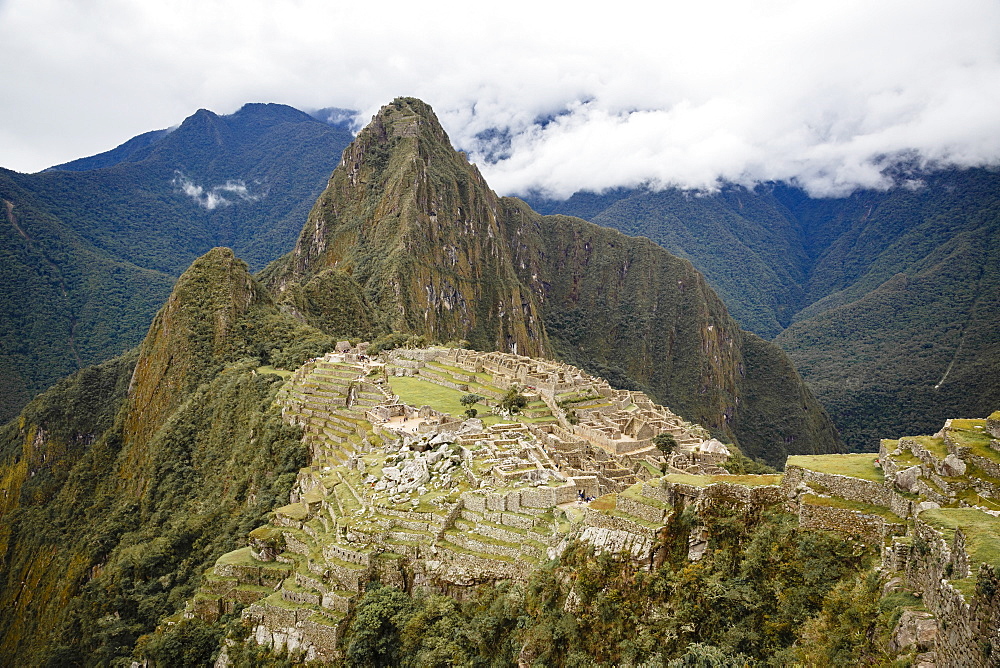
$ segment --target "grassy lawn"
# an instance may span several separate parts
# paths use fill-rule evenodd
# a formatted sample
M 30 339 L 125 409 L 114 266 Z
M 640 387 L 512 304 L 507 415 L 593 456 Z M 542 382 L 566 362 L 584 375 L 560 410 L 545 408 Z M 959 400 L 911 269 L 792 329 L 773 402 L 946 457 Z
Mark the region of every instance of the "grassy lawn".
M 966 536 L 971 571 L 974 575 L 980 563 L 987 563 L 995 567 L 1000 567 L 1000 520 L 979 510 L 964 508 L 941 508 L 927 510 L 920 514 L 921 518 L 937 528 L 953 531 L 960 527 Z
M 911 451 L 907 449 L 902 451 L 900 455 L 890 455 L 891 459 L 895 462 L 902 468 L 907 468 L 911 466 L 921 464 L 921 460 L 913 455 Z
M 252 558 L 249 546 L 221 555 L 216 563 L 220 565 L 231 565 L 254 566 L 272 569 L 291 571 L 291 567 L 285 564 L 276 562 L 262 562 Z
M 459 401 L 465 392 L 437 385 L 417 377 L 401 376 L 390 376 L 389 381 L 393 392 L 399 396 L 402 402 L 415 407 L 428 405 L 437 410 L 458 417 L 463 417 L 466 409 Z M 476 403 L 473 407 L 482 412 L 490 410 L 486 405 Z
M 985 420 L 979 419 L 956 419 L 951 422 L 950 436 L 957 445 L 969 447 L 974 454 L 1000 464 L 1000 453 L 988 445 L 992 439 L 991 435 L 985 431 Z
M 884 474 L 882 470 L 875 467 L 874 463 L 878 456 L 876 453 L 862 453 L 858 454 L 838 454 L 789 456 L 785 466 L 798 466 L 805 469 L 821 473 L 838 474 L 881 483 L 884 479 Z
M 393 392 L 399 396 L 400 401 L 414 407 L 428 405 L 437 410 L 459 418 L 464 418 L 466 407 L 460 403 L 460 398 L 468 393 L 438 385 L 418 377 L 402 376 L 390 376 L 389 381 Z M 477 403 L 470 407 L 476 408 L 485 426 L 514 421 L 490 414 L 491 407 L 482 403 Z M 539 423 L 549 422 L 554 419 L 549 416 L 534 418 L 518 418 L 524 422 Z M 474 389 L 470 388 L 474 394 Z
M 591 502 L 589 507 L 594 509 L 603 511 L 615 509 L 617 504 L 617 494 L 613 493 L 609 493 L 598 498 Z
M 640 460 L 640 464 L 652 475 L 655 477 L 660 477 L 662 474 L 662 470 L 651 463 L 645 460 Z
M 277 375 L 285 379 L 291 377 L 292 371 L 277 368 L 267 365 L 269 366 L 264 366 L 258 367 L 257 372 L 261 374 L 272 374 Z
M 302 521 L 306 519 L 309 514 L 303 505 L 299 503 L 294 503 L 275 509 L 276 512 L 296 520 Z
M 971 505 L 985 506 L 987 509 L 1000 511 L 1000 503 L 989 498 L 981 496 L 973 489 L 965 489 L 957 494 L 958 500 L 963 500 Z
M 638 503 L 666 510 L 671 510 L 673 506 L 658 499 L 651 498 L 646 496 L 642 493 L 643 487 L 645 483 L 639 482 L 620 492 L 618 496 L 630 499 Z
M 929 452 L 938 459 L 944 459 L 948 456 L 948 451 L 943 438 L 928 436 L 918 436 L 911 438 L 921 445 Z

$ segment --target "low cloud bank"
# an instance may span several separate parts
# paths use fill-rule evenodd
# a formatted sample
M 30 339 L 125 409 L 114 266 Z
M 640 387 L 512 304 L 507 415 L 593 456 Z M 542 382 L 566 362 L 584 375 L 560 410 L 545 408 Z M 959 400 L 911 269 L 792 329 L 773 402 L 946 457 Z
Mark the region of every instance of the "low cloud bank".
M 257 201 L 265 196 L 265 192 L 251 193 L 244 181 L 240 180 L 227 180 L 225 183 L 207 188 L 197 184 L 181 172 L 177 172 L 171 182 L 176 189 L 189 197 L 200 206 L 210 211 L 222 206 L 229 206 L 239 201 L 250 202 Z
M 276 10 L 268 0 L 227 0 L 199 5 L 199 21 L 193 21 L 186 2 L 0 0 L 0 40 L 19 57 L 3 70 L 7 104 L 0 108 L 0 165 L 34 170 L 100 152 L 150 128 L 166 126 L 202 107 L 230 113 L 249 101 L 277 101 L 302 109 L 323 109 L 325 122 L 343 123 L 339 109 L 361 110 L 352 127 L 363 125 L 380 106 L 400 95 L 418 96 L 434 107 L 455 144 L 470 153 L 494 188 L 505 195 L 534 190 L 561 197 L 578 190 L 640 185 L 710 189 L 722 182 L 792 181 L 815 195 L 839 195 L 860 187 L 888 187 L 901 165 L 918 168 L 999 164 L 1000 149 L 1000 4 L 994 0 L 902 0 L 819 2 L 815 0 L 706 0 L 699 2 L 621 0 L 595 13 L 525 0 L 475 5 L 449 0 L 434 5 L 386 0 L 374 14 L 368 5 L 301 0 Z M 206 206 L 240 200 L 232 191 L 212 188 L 195 195 Z

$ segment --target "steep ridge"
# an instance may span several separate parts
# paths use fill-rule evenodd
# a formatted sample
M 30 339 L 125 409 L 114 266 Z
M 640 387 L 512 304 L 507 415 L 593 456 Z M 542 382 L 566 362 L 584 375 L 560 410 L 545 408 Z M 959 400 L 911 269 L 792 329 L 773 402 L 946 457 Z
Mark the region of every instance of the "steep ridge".
M 282 314 L 230 249 L 213 249 L 183 274 L 138 351 L 67 378 L 29 404 L 18 419 L 0 430 L 0 474 L 4 492 L 0 506 L 0 653 L 21 665 L 68 665 L 106 661 L 129 654 L 139 636 L 191 595 L 203 569 L 221 553 L 235 548 L 240 535 L 285 497 L 307 456 L 299 430 L 285 425 L 273 401 L 283 379 L 267 363 L 289 368 L 332 347 L 334 340 Z
M 823 452 L 836 451 L 838 440 L 836 431 L 785 355 L 776 346 L 740 329 L 702 276 L 688 261 L 674 257 L 646 239 L 633 239 L 608 228 L 588 224 L 581 220 L 558 216 L 540 217 L 517 199 L 505 199 L 512 238 L 523 279 L 536 291 L 543 306 L 546 328 L 560 357 L 624 386 L 634 382 L 685 416 L 738 443 L 744 451 L 778 465 L 787 454 L 798 451 Z
M 323 272 L 334 272 L 360 291 L 384 329 L 414 333 L 439 341 L 465 339 L 476 349 L 559 356 L 623 387 L 636 385 L 750 452 L 778 464 L 789 451 L 833 451 L 839 446 L 834 429 L 784 356 L 762 341 L 750 342 L 694 267 L 650 243 L 570 217 L 541 217 L 518 199 L 498 199 L 464 155 L 453 150 L 431 109 L 417 99 L 401 98 L 384 107 L 350 147 L 314 208 L 293 252 L 268 267 L 261 275 L 283 304 L 317 326 L 322 309 L 303 308 L 291 295 Z M 783 370 L 771 387 L 759 386 L 744 357 L 745 346 Z
M 645 236 L 678 256 L 692 261 L 723 300 L 740 326 L 770 340 L 784 329 L 801 306 L 810 258 L 797 220 L 773 194 L 764 188 L 750 190 L 730 185 L 713 194 L 677 190 L 619 189 L 602 194 L 578 193 L 563 202 L 533 198 L 526 200 L 540 212 L 578 216 L 600 225 L 611 227 L 631 236 Z
M 549 350 L 536 303 L 517 278 L 501 224 L 498 200 L 476 169 L 455 151 L 430 108 L 416 99 L 399 99 L 383 108 L 345 152 L 342 161 L 312 211 L 293 251 L 263 273 L 264 280 L 281 294 L 293 283 L 304 283 L 325 269 L 335 268 L 357 283 L 387 329 L 413 332 L 440 340 L 466 339 L 475 347 L 536 355 Z

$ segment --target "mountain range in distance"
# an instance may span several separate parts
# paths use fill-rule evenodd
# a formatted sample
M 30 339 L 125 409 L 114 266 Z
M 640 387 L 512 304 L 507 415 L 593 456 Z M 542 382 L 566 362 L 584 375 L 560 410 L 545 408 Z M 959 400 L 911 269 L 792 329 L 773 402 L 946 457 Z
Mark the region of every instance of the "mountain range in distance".
M 344 123 L 331 124 L 282 104 L 248 104 L 229 117 L 201 109 L 174 129 L 145 133 L 110 151 L 28 175 L 0 169 L 0 194 L 6 215 L 0 238 L 5 276 L 0 281 L 0 420 L 10 419 L 37 393 L 78 368 L 104 361 L 139 344 L 177 277 L 193 260 L 215 246 L 230 246 L 256 270 L 291 247 L 309 210 L 353 135 Z
M 874 449 L 877 437 L 933 429 L 949 416 L 987 414 L 1000 400 L 1000 341 L 991 324 L 1000 291 L 996 263 L 1000 178 L 994 170 L 970 170 L 907 174 L 906 185 L 887 191 L 861 191 L 845 198 L 815 199 L 793 185 L 770 184 L 751 189 L 729 186 L 713 194 L 677 190 L 619 189 L 600 194 L 579 193 L 564 201 L 525 198 L 539 213 L 572 215 L 654 241 L 700 269 L 742 327 L 783 347 L 831 415 L 850 449 Z M 4 236 L 9 278 L 1 283 L 0 417 L 12 418 L 31 396 L 76 368 L 100 361 L 137 344 L 176 277 L 196 257 L 216 245 L 229 245 L 256 270 L 288 250 L 352 135 L 344 124 L 333 125 L 286 106 L 252 104 L 227 117 L 200 110 L 174 130 L 145 133 L 110 151 L 31 175 L 0 172 L 0 197 L 9 202 Z M 594 359 L 589 369 L 624 384 L 639 372 Z M 576 317 L 570 312 L 553 327 L 572 328 Z M 298 301 L 318 297 L 315 280 L 310 295 L 297 294 Z

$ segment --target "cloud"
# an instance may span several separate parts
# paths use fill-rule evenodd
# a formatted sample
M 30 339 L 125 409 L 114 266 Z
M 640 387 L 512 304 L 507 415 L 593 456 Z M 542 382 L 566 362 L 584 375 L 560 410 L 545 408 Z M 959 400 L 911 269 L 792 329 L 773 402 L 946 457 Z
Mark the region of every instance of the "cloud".
M 228 180 L 223 184 L 207 188 L 197 184 L 180 172 L 176 172 L 171 182 L 176 189 L 189 197 L 205 209 L 210 211 L 222 206 L 228 206 L 234 204 L 234 200 L 253 202 L 263 197 L 267 193 L 252 194 L 243 180 Z
M 0 73 L 5 83 L 5 104 L 0 109 L 0 165 L 32 171 L 109 148 L 142 131 L 170 126 L 202 106 L 227 114 L 249 101 L 275 101 L 306 109 L 359 109 L 359 124 L 397 95 L 419 96 L 434 107 L 456 145 L 470 153 L 494 188 L 505 194 L 537 189 L 554 195 L 640 183 L 710 189 L 721 181 L 790 180 L 817 194 L 839 194 L 860 186 L 887 186 L 887 168 L 899 162 L 926 166 L 998 164 L 1000 149 L 1000 4 L 992 0 L 842 0 L 836 3 L 811 0 L 714 0 L 650 4 L 623 0 L 594 13 L 516 0 L 498 4 L 383 2 L 378 7 L 314 0 L 228 2 L 97 0 L 9 0 L 0 7 Z

